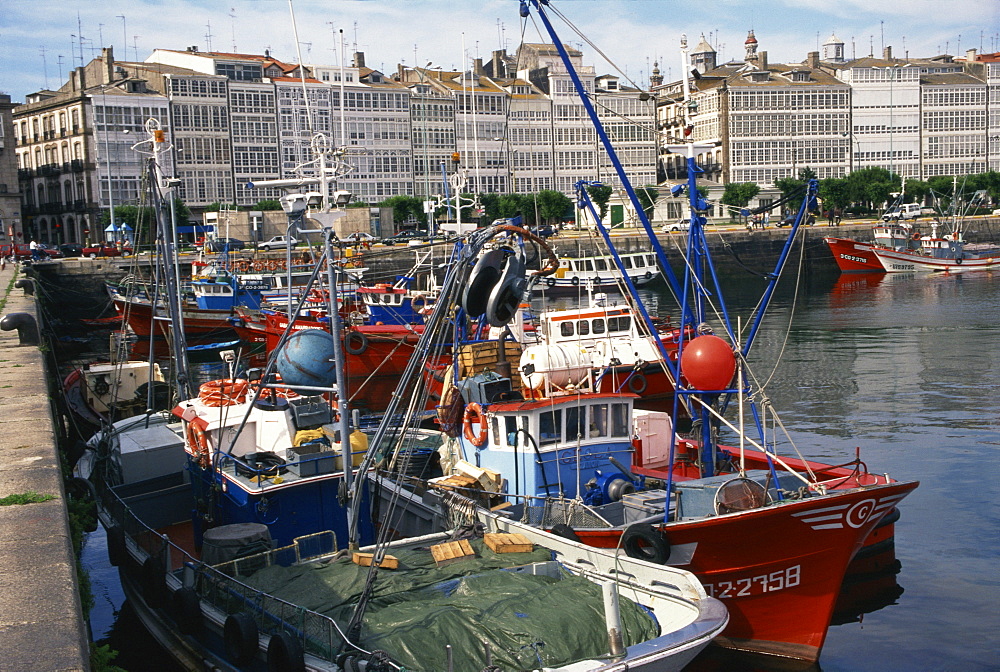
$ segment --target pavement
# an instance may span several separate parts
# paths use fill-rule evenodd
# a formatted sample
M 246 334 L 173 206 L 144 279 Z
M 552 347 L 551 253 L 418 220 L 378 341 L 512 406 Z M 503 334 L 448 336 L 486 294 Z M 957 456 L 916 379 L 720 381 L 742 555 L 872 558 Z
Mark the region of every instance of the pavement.
M 42 352 L 37 345 L 20 345 L 18 330 L 0 331 L 0 461 L 0 498 L 28 492 L 52 495 L 56 498 L 38 503 L 0 506 L 0 672 L 90 670 L 88 629 L 81 607 L 55 431 L 47 381 L 51 378 Z M 13 286 L 16 278 L 22 278 L 17 264 L 6 263 L 0 271 L 0 302 L 5 300 L 0 315 L 18 313 L 37 314 L 34 297 Z

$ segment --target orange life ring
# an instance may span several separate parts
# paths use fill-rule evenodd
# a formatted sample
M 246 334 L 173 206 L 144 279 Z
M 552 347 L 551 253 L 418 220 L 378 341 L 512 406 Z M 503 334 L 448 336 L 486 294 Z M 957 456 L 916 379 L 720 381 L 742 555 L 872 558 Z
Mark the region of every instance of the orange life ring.
M 190 453 L 197 458 L 198 465 L 203 468 L 208 468 L 210 464 L 210 454 L 209 441 L 205 430 L 198 424 L 192 421 L 187 423 L 186 432 L 186 438 Z
M 245 402 L 249 386 L 248 380 L 243 379 L 220 379 L 203 383 L 199 388 L 199 399 L 204 405 L 216 407 L 232 405 Z
M 299 393 L 289 388 L 273 387 L 264 387 L 261 391 L 261 396 L 266 396 L 272 398 L 294 399 L 300 397 Z M 258 384 L 255 383 L 250 385 L 255 394 Z
M 916 232 L 912 235 L 912 240 L 917 241 L 918 241 L 922 238 L 921 237 L 920 233 Z
M 410 303 L 411 308 L 415 313 L 422 314 L 428 304 L 428 300 L 426 296 L 418 293 L 413 296 Z
M 466 407 L 463 418 L 463 433 L 466 439 L 471 442 L 474 446 L 479 447 L 485 444 L 488 434 L 488 430 L 487 419 L 480 404 L 471 401 Z M 479 425 L 479 432 L 476 434 L 473 426 L 477 421 Z

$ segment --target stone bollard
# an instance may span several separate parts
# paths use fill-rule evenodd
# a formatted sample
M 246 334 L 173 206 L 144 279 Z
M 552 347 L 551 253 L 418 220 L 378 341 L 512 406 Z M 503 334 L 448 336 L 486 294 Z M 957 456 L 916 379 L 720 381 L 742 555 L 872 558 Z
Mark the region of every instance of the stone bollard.
M 15 283 L 15 288 L 19 288 L 24 290 L 24 296 L 34 296 L 34 284 L 32 279 L 26 278 L 20 278 Z
M 34 316 L 28 313 L 19 312 L 6 315 L 0 320 L 0 330 L 7 331 L 17 329 L 19 338 L 19 346 L 30 345 L 37 346 L 40 342 L 38 327 Z

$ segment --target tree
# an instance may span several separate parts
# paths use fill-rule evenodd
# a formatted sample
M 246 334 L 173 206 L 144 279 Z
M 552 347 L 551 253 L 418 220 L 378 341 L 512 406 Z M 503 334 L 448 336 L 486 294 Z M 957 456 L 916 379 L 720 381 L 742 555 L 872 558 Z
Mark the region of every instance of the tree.
M 418 222 L 424 220 L 423 203 L 421 199 L 414 196 L 404 195 L 397 195 L 385 199 L 378 204 L 379 207 L 393 208 L 393 220 L 398 223 L 407 221 L 412 219 Z
M 250 210 L 257 211 L 271 211 L 282 210 L 281 201 L 274 199 L 264 199 L 259 201 L 248 209 Z
M 844 210 L 852 202 L 849 193 L 847 180 L 844 178 L 828 178 L 819 181 L 818 188 L 818 195 L 823 200 L 824 209 L 829 210 Z
M 851 173 L 845 178 L 847 182 L 847 190 L 850 202 L 860 205 L 867 213 L 883 206 L 890 198 L 890 194 L 899 190 L 900 180 L 886 169 L 879 167 L 862 168 Z
M 607 206 L 613 191 L 612 187 L 605 185 L 591 185 L 586 187 L 587 191 L 595 205 L 599 207 L 599 216 L 602 221 L 607 213 Z
M 561 192 L 550 190 L 542 190 L 537 195 L 537 199 L 539 216 L 543 222 L 556 223 L 561 220 L 567 210 L 572 207 L 573 203 L 566 195 Z
M 652 211 L 659 194 L 659 190 L 654 185 L 646 185 L 635 190 L 636 195 L 645 213 L 649 215 Z
M 793 200 L 798 196 L 800 201 L 807 180 L 790 177 L 776 179 L 774 184 L 781 192 L 784 199 Z
M 724 193 L 720 200 L 720 203 L 731 206 L 738 209 L 743 208 L 759 193 L 760 189 L 756 183 L 751 182 L 739 183 L 733 182 L 726 184 Z

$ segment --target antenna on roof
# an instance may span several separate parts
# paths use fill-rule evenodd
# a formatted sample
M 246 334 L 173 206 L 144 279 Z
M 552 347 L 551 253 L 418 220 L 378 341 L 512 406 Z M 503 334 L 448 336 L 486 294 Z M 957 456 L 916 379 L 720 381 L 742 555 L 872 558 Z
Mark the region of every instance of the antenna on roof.
M 238 51 L 237 48 L 235 33 L 235 21 L 236 17 L 235 8 L 231 7 L 229 15 L 231 19 L 232 43 L 232 48 L 234 53 Z
M 211 39 L 213 36 L 211 30 L 210 19 L 206 25 L 207 31 L 205 35 L 207 47 L 207 51 L 211 53 L 212 51 L 212 46 Z

